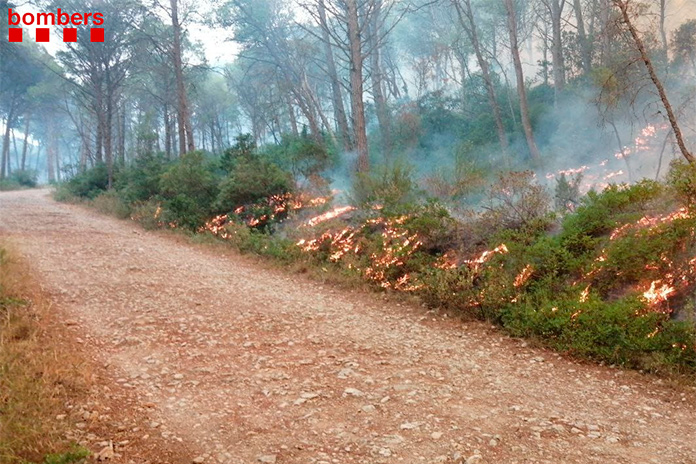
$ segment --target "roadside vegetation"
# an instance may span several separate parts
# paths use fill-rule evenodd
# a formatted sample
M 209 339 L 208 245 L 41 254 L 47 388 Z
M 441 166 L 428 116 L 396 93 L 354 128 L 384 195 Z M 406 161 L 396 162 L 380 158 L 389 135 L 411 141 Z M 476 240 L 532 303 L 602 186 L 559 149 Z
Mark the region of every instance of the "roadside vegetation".
M 440 190 L 458 193 L 447 197 L 427 192 L 423 186 L 433 179 L 417 179 L 408 165 L 396 163 L 367 175 L 355 174 L 350 192 L 330 192 L 321 173 L 335 162 L 328 152 L 317 153 L 300 163 L 294 163 L 307 148 L 295 143 L 257 149 L 243 136 L 220 158 L 193 151 L 175 162 L 158 155 L 141 156 L 133 165 L 114 172 L 114 188 L 109 191 L 106 167 L 98 166 L 72 178 L 57 189 L 57 199 L 87 201 L 101 212 L 137 221 L 147 228 L 170 228 L 199 236 L 213 236 L 244 252 L 256 253 L 305 270 L 364 283 L 379 291 L 410 293 L 428 306 L 454 312 L 465 318 L 490 321 L 514 336 L 528 337 L 544 345 L 576 357 L 663 374 L 680 374 L 696 372 L 696 337 L 694 307 L 696 284 L 696 199 L 693 169 L 688 163 L 673 162 L 667 182 L 644 180 L 631 185 L 618 183 L 580 193 L 581 174 L 558 176 L 552 189 L 538 183 L 534 172 L 455 169 L 438 180 Z
M 32 463 L 63 464 L 83 462 L 89 454 L 87 450 L 67 441 L 65 437 L 67 421 L 59 419 L 65 408 L 65 403 L 80 394 L 84 387 L 84 376 L 70 365 L 68 353 L 58 353 L 56 344 L 45 324 L 46 306 L 39 291 L 33 284 L 28 269 L 7 247 L 0 243 L 0 462 L 28 464 Z
M 10 176 L 0 179 L 0 191 L 18 190 L 37 187 L 38 183 L 38 172 L 31 170 L 17 170 L 12 172 Z

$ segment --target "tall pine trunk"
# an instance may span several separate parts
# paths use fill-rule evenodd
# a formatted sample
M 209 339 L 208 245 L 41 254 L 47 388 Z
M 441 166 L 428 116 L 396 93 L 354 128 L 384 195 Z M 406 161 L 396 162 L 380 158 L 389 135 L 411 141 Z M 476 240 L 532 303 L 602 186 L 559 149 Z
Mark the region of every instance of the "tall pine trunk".
M 346 7 L 348 35 L 349 45 L 351 101 L 353 125 L 355 144 L 358 155 L 357 171 L 365 173 L 369 171 L 370 166 L 363 97 L 363 62 L 361 38 L 361 30 L 359 21 L 357 0 L 345 0 Z
M 522 124 L 531 158 L 536 161 L 540 159 L 540 154 L 536 144 L 531 124 L 522 64 L 519 51 L 517 27 L 516 11 L 512 0 L 504 0 L 507 16 L 508 29 L 510 40 L 510 45 L 517 81 L 517 86 Z

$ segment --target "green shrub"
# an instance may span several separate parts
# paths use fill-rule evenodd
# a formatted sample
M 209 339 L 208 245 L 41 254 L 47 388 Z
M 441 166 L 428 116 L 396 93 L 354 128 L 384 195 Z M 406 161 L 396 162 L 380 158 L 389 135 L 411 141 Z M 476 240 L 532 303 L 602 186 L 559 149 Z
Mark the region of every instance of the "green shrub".
M 217 181 L 212 172 L 212 166 L 208 164 L 201 152 L 192 152 L 184 155 L 161 175 L 159 186 L 163 200 L 162 204 L 163 210 L 163 220 L 185 228 L 195 229 L 201 226 L 214 213 L 213 203 L 218 192 Z
M 68 193 L 76 197 L 92 199 L 108 189 L 108 171 L 105 164 L 101 163 L 76 175 L 63 184 Z
M 568 215 L 563 219 L 561 236 L 563 246 L 575 255 L 579 255 L 596 252 L 597 245 L 603 242 L 602 238 L 618 227 L 626 223 L 635 221 L 644 215 L 653 203 L 663 195 L 664 190 L 660 184 L 654 181 L 644 180 L 631 186 L 621 185 L 611 185 L 599 194 L 591 190 L 573 214 Z
M 160 193 L 160 183 L 161 177 L 169 165 L 169 161 L 161 154 L 144 154 L 135 159 L 132 165 L 121 172 L 115 186 L 123 200 L 128 203 L 142 202 L 154 197 Z
M 219 161 L 220 169 L 227 173 L 232 172 L 236 164 L 239 159 L 250 158 L 256 150 L 256 145 L 253 136 L 250 134 L 241 134 L 235 137 L 235 144 L 231 147 L 225 150 Z
M 316 140 L 305 133 L 300 135 L 284 134 L 281 140 L 280 144 L 267 146 L 264 150 L 264 154 L 269 160 L 290 171 L 297 177 L 301 176 L 308 179 L 334 166 L 336 162 L 336 154 L 330 151 L 325 144 Z
M 85 462 L 90 455 L 91 454 L 89 450 L 76 444 L 72 449 L 66 452 L 62 453 L 50 454 L 45 457 L 43 464 L 75 464 Z
M 413 177 L 413 168 L 403 163 L 398 162 L 391 167 L 385 166 L 379 166 L 368 173 L 357 173 L 353 182 L 353 199 L 357 204 L 364 205 L 374 204 L 383 206 L 388 209 L 396 206 L 415 202 L 418 193 Z
M 0 191 L 8 191 L 17 190 L 21 188 L 21 186 L 16 180 L 12 179 L 1 179 L 0 182 Z
M 572 176 L 567 177 L 565 173 L 556 179 L 556 185 L 554 193 L 554 200 L 556 212 L 564 213 L 572 211 L 577 207 L 580 202 L 581 195 L 580 192 L 580 185 L 583 178 L 582 172 Z
M 22 187 L 33 188 L 37 186 L 38 178 L 38 172 L 34 170 L 16 170 L 11 173 L 10 179 L 15 182 Z
M 294 182 L 291 175 L 276 165 L 264 159 L 256 157 L 243 157 L 238 159 L 234 167 L 227 178 L 222 181 L 216 203 L 216 208 L 222 212 L 229 212 L 242 205 L 255 203 L 275 195 L 283 195 L 295 190 Z
M 679 159 L 672 162 L 670 166 L 670 170 L 667 176 L 667 183 L 677 194 L 684 204 L 690 207 L 696 206 L 696 166 L 683 160 Z
M 120 219 L 126 219 L 130 217 L 131 210 L 129 205 L 125 202 L 122 199 L 116 191 L 107 191 L 95 197 L 91 202 L 92 206 L 98 211 L 104 214 L 114 216 Z

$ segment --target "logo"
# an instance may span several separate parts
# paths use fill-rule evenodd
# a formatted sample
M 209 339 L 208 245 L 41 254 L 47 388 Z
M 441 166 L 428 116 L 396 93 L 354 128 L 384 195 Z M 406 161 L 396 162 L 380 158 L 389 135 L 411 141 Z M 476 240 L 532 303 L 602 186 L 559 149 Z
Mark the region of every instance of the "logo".
M 32 13 L 30 12 L 22 14 L 14 11 L 10 8 L 8 12 L 9 38 L 9 42 L 23 42 L 23 31 L 22 26 L 36 26 L 36 42 L 50 42 L 50 28 L 40 26 L 64 26 L 62 30 L 62 36 L 63 42 L 76 42 L 78 30 L 75 26 L 89 26 L 90 36 L 90 42 L 104 42 L 104 28 L 91 26 L 102 26 L 104 22 L 103 14 L 98 12 L 92 13 L 74 13 L 70 14 L 58 8 L 56 12 L 44 13 Z

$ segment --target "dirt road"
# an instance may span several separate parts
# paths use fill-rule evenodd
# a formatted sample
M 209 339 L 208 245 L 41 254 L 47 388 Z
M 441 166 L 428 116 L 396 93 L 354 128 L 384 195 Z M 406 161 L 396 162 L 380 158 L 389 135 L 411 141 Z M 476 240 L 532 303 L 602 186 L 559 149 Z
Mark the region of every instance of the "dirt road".
M 215 463 L 526 463 L 696 463 L 696 411 L 693 395 L 672 389 L 653 378 L 612 368 L 579 364 L 552 353 L 531 348 L 481 324 L 462 324 L 415 308 L 382 302 L 380 295 L 353 294 L 262 267 L 245 258 L 144 231 L 134 224 L 105 217 L 79 207 L 57 204 L 42 191 L 0 193 L 0 236 L 8 237 L 30 261 L 60 316 L 106 370 L 104 390 L 127 389 L 135 399 L 133 422 L 112 431 L 116 443 L 120 432 L 141 437 L 117 450 L 115 461 L 134 462 L 128 451 L 147 439 L 184 450 L 168 461 Z

